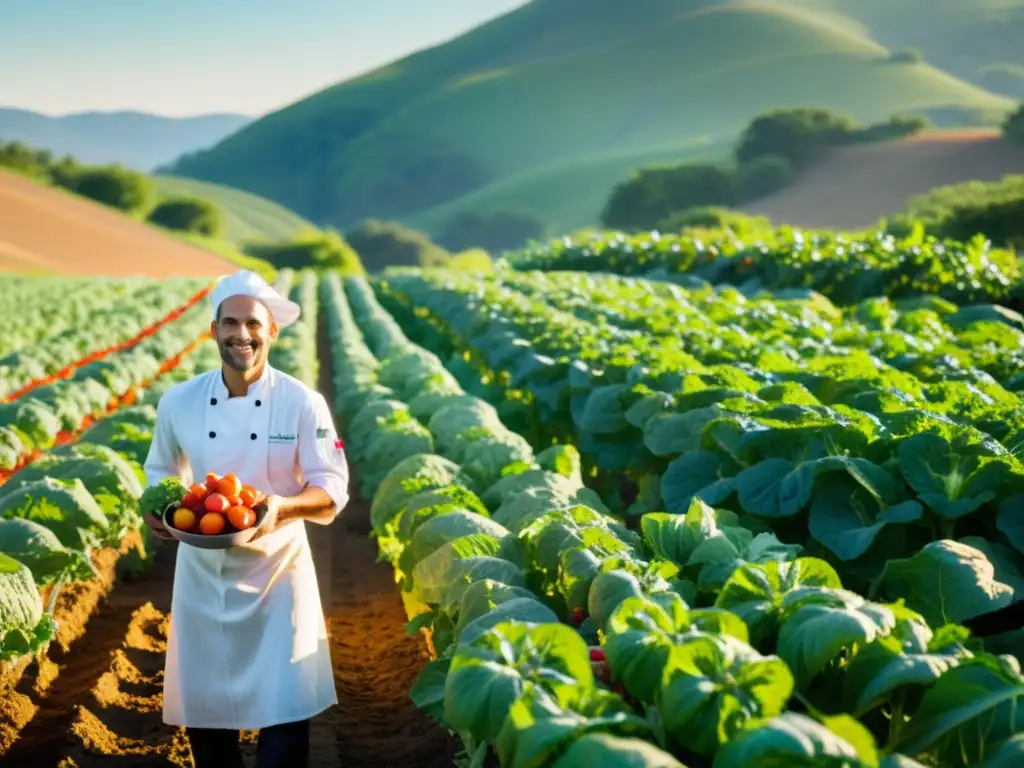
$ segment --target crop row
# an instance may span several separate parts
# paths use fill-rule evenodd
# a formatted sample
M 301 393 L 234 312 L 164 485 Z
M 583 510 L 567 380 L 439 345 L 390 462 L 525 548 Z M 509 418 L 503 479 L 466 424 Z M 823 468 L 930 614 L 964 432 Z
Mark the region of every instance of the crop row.
M 1020 299 L 1021 269 L 1014 253 L 993 248 L 981 237 L 966 243 L 939 239 L 916 232 L 903 239 L 879 232 L 857 238 L 834 233 L 807 233 L 783 227 L 766 239 L 745 240 L 728 233 L 709 238 L 653 233 L 635 235 L 613 232 L 562 238 L 507 254 L 505 260 L 518 270 L 569 270 L 587 272 L 606 272 L 678 281 L 687 286 L 703 281 L 733 284 L 750 296 L 762 290 L 811 288 L 843 306 L 876 296 L 903 298 L 928 293 L 956 303 L 996 302 L 1003 303 Z
M 694 496 L 751 517 L 750 523 L 799 536 L 806 522 L 813 541 L 851 577 L 860 575 L 862 588 L 891 559 L 909 555 L 936 538 L 981 538 L 995 546 L 989 558 L 1007 565 L 997 580 L 1016 584 L 1021 567 L 1016 498 L 1024 489 L 1024 468 L 1012 452 L 1020 443 L 1021 400 L 982 372 L 968 369 L 963 381 L 933 380 L 930 384 L 890 367 L 861 350 L 801 343 L 799 330 L 824 325 L 781 303 L 755 310 L 767 323 L 744 331 L 752 343 L 738 348 L 728 340 L 737 323 L 719 326 L 698 311 L 678 312 L 681 344 L 608 325 L 599 326 L 551 307 L 546 294 L 543 301 L 499 285 L 445 276 L 432 289 L 429 277 L 400 276 L 388 283 L 451 330 L 448 342 L 472 352 L 491 369 L 511 371 L 510 385 L 531 394 L 543 421 L 574 442 L 599 471 L 630 474 L 643 488 L 638 512 L 656 505 L 670 512 L 685 512 Z M 586 305 L 602 301 L 628 319 L 639 310 L 588 294 L 583 281 L 574 280 L 576 298 Z M 833 502 L 838 487 L 848 502 Z M 863 500 L 852 493 L 860 487 L 868 496 Z M 960 622 L 972 615 L 947 616 Z
M 636 500 L 605 495 L 614 508 L 625 512 L 629 536 L 640 535 L 639 553 L 668 587 L 639 579 L 638 601 L 607 607 L 597 581 L 582 580 L 593 630 L 607 654 L 614 683 L 624 685 L 656 741 L 691 765 L 767 765 L 772 757 L 800 764 L 911 765 L 910 756 L 935 765 L 1000 765 L 1023 743 L 1017 738 L 1015 699 L 1024 692 L 1016 660 L 989 654 L 956 623 L 1009 604 L 1023 584 L 1020 573 L 1015 504 L 1024 472 L 1004 447 L 980 431 L 901 395 L 877 360 L 814 352 L 783 365 L 766 337 L 764 356 L 755 362 L 718 360 L 708 366 L 662 338 L 579 320 L 576 316 L 478 277 L 444 273 L 397 274 L 380 283 L 381 294 L 407 333 L 447 357 L 454 368 L 469 357 L 512 401 L 526 402 L 549 433 L 579 445 L 593 486 L 623 475 L 633 476 L 641 488 Z M 598 569 L 615 570 L 624 556 L 607 538 L 584 548 Z M 572 580 L 570 563 L 559 561 L 544 592 L 549 597 Z M 594 306 L 606 302 L 577 285 L 577 299 Z M 684 336 L 700 314 L 682 314 L 677 328 Z M 518 712 L 519 723 L 538 716 L 531 706 Z M 538 571 L 528 559 L 525 572 L 532 587 Z M 616 536 L 637 557 L 634 539 Z M 477 697 L 478 711 L 498 712 Z M 884 407 L 862 409 L 876 397 Z M 779 306 L 765 315 L 786 317 Z
M 4 309 L 3 333 L 0 339 L 0 357 L 33 346 L 47 338 L 84 325 L 99 311 L 112 308 L 126 296 L 154 281 L 140 278 L 100 278 L 69 276 L 46 277 L 6 275 L 0 286 L 0 304 Z M 194 281 L 196 291 L 201 287 L 201 283 Z
M 410 630 L 429 629 L 437 658 L 425 668 L 412 692 L 414 701 L 460 735 L 467 751 L 479 765 L 488 753 L 500 754 L 501 764 L 528 764 L 572 765 L 597 753 L 605 760 L 624 750 L 634 755 L 649 754 L 653 765 L 679 765 L 669 755 L 632 736 L 646 733 L 621 696 L 597 687 L 584 639 L 564 622 L 580 609 L 581 594 L 550 595 L 528 583 L 528 549 L 515 531 L 528 527 L 537 537 L 559 533 L 558 522 L 574 527 L 574 518 L 593 535 L 616 525 L 598 498 L 583 485 L 574 449 L 555 445 L 537 454 L 522 438 L 506 429 L 489 405 L 464 393 L 438 359 L 407 341 L 361 279 L 342 281 L 331 275 L 323 281 L 323 305 L 331 333 L 337 402 L 342 405 L 350 458 L 373 497 L 370 519 L 383 556 L 392 563 L 411 619 Z M 556 671 L 533 667 L 536 641 L 558 640 L 557 664 L 570 664 L 563 678 L 575 698 L 560 700 L 538 683 Z M 514 704 L 535 706 L 548 725 L 558 725 L 544 743 L 534 743 L 535 730 L 514 731 Z M 578 548 L 580 574 L 591 570 L 584 548 Z M 587 713 L 584 702 L 601 700 L 602 712 Z M 496 732 L 508 721 L 507 733 L 498 745 Z M 571 534 L 562 538 L 567 549 L 575 543 Z M 558 547 L 546 553 L 558 560 Z
M 316 339 L 318 308 L 318 278 L 313 270 L 304 270 L 296 274 L 294 270 L 286 268 L 278 271 L 275 289 L 297 303 L 303 309 L 298 321 L 282 330 L 277 340 L 271 348 L 270 364 L 276 368 L 294 376 L 310 387 L 317 387 L 319 372 Z
M 39 453 L 66 442 L 76 433 L 117 406 L 122 398 L 134 398 L 133 390 L 156 375 L 164 362 L 174 357 L 188 344 L 208 331 L 208 314 L 201 306 L 193 306 L 172 323 L 160 327 L 137 344 L 76 368 L 69 377 L 36 388 L 14 401 L 0 405 L 0 484 L 8 476 L 33 460 Z
M 0 401 L 15 400 L 26 392 L 67 376 L 77 368 L 132 346 L 174 320 L 206 296 L 208 288 L 194 279 L 168 281 L 150 281 L 134 284 L 117 297 L 117 304 L 112 307 L 101 303 L 85 314 L 81 321 L 14 349 L 0 360 Z M 18 331 L 5 325 L 3 331 L 5 337 Z
M 590 322 L 648 336 L 696 356 L 705 366 L 716 362 L 760 364 L 768 353 L 793 360 L 822 355 L 846 355 L 858 349 L 882 361 L 887 367 L 916 376 L 930 400 L 942 399 L 946 394 L 928 386 L 948 382 L 960 401 L 973 395 L 968 384 L 995 400 L 1013 402 L 1000 387 L 1015 391 L 1024 387 L 1024 317 L 1012 311 L 993 305 L 959 306 L 931 295 L 900 299 L 875 296 L 840 309 L 823 296 L 792 292 L 748 298 L 732 287 L 685 289 L 672 284 L 616 276 L 579 273 L 507 272 L 500 277 L 500 284 Z
M 163 392 L 174 383 L 216 364 L 217 356 L 211 345 L 203 345 L 202 314 L 189 313 L 180 321 L 164 328 L 107 366 L 82 368 L 82 377 L 53 384 L 61 396 L 75 401 L 85 395 L 76 392 L 76 385 L 103 389 L 105 397 L 95 397 L 91 410 L 70 430 L 54 433 L 54 422 L 70 414 L 49 408 L 62 400 L 35 399 L 39 391 L 16 404 L 15 419 L 4 427 L 20 434 L 30 424 L 38 428 L 30 438 L 37 452 L 31 462 L 8 476 L 0 492 L 0 661 L 15 666 L 19 660 L 44 648 L 57 631 L 53 613 L 63 585 L 97 579 L 97 552 L 122 550 L 127 536 L 141 527 L 138 505 L 144 482 L 142 469 L 156 417 L 156 405 Z

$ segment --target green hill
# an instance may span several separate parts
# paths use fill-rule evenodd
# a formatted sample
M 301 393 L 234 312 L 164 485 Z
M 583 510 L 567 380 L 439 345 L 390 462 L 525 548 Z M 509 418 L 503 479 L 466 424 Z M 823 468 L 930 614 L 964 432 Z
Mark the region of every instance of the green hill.
M 928 62 L 957 76 L 996 92 L 1017 99 L 1024 98 L 1024 0 L 788 0 L 793 6 L 820 11 L 829 11 L 856 21 L 867 34 L 884 45 L 895 49 L 918 48 Z
M 694 142 L 671 150 L 636 154 L 610 154 L 604 157 L 587 157 L 530 169 L 510 176 L 450 202 L 439 205 L 411 218 L 410 225 L 426 232 L 439 232 L 447 220 L 465 211 L 491 212 L 502 209 L 533 212 L 542 219 L 552 235 L 594 225 L 611 188 L 636 168 L 720 158 L 730 151 L 731 143 Z
M 315 227 L 309 221 L 276 203 L 253 194 L 230 187 L 179 177 L 156 175 L 152 177 L 160 197 L 194 197 L 211 201 L 219 207 L 223 223 L 222 239 L 235 243 L 264 240 L 288 240 L 301 231 Z
M 211 149 L 182 159 L 173 173 L 228 184 L 278 201 L 319 223 L 345 228 L 366 217 L 390 218 L 424 226 L 434 235 L 447 217 L 463 211 L 515 207 L 558 225 L 593 222 L 611 186 L 641 160 L 677 161 L 693 157 L 695 141 L 725 148 L 755 114 L 780 106 L 818 106 L 844 112 L 866 123 L 881 120 L 896 112 L 999 112 L 1011 109 L 1013 102 L 926 64 L 890 62 L 890 51 L 863 33 L 861 24 L 834 13 L 840 1 L 822 2 L 821 11 L 768 2 L 729 3 L 712 0 L 537 0 L 441 46 L 427 50 L 326 90 L 249 125 Z

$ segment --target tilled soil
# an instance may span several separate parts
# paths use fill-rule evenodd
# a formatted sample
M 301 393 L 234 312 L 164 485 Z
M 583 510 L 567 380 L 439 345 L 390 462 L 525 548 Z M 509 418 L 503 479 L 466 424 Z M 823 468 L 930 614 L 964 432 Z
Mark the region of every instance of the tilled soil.
M 161 277 L 174 276 L 216 276 L 237 271 L 237 267 L 213 254 L 174 239 L 149 226 L 92 201 L 59 189 L 47 187 L 12 172 L 0 170 L 0 271 L 41 271 L 67 275 L 100 275 Z
M 182 730 L 164 725 L 161 716 L 162 677 L 173 578 L 174 544 L 160 550 L 152 567 L 128 582 L 118 583 L 102 606 L 87 619 L 86 631 L 66 652 L 58 654 L 46 693 L 33 692 L 24 679 L 20 730 L 6 754 L 0 750 L 0 764 L 6 768 L 161 768 L 191 765 L 190 752 Z M 315 768 L 432 768 L 452 765 L 456 746 L 449 734 L 415 708 L 409 698 L 410 687 L 429 656 L 423 639 L 405 635 L 406 617 L 390 565 L 376 562 L 376 546 L 369 536 L 369 504 L 355 496 L 356 482 L 351 483 L 353 499 L 331 526 L 308 525 L 329 632 L 339 704 L 313 720 L 311 765 Z M 330 401 L 330 366 L 321 362 L 321 390 Z M 250 766 L 255 733 L 242 734 Z M 320 349 L 328 349 L 322 336 Z

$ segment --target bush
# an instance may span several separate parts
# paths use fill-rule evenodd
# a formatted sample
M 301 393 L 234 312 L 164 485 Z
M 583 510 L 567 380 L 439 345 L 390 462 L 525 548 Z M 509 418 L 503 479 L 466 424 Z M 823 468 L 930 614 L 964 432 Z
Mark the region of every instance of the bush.
M 214 203 L 205 200 L 189 198 L 176 198 L 166 200 L 157 205 L 147 217 L 149 222 L 171 230 L 194 233 L 214 237 L 220 232 L 222 225 L 220 210 Z
M 645 169 L 633 174 L 629 179 L 614 188 L 601 216 L 602 222 L 607 227 L 629 231 L 640 231 L 653 229 L 663 220 L 677 212 L 699 206 L 733 206 L 740 200 L 736 178 L 732 171 L 720 166 L 708 164 L 690 164 L 673 167 Z
M 48 175 L 51 182 L 60 187 L 73 191 L 75 182 L 82 170 L 81 166 L 77 162 L 72 156 L 66 156 L 52 163 L 48 166 Z
M 70 182 L 72 191 L 107 206 L 129 213 L 145 209 L 154 192 L 152 182 L 145 175 L 117 166 L 88 168 L 77 174 Z
M 493 253 L 522 247 L 526 242 L 543 238 L 545 234 L 545 226 L 542 221 L 530 214 L 516 211 L 501 210 L 485 214 L 470 212 L 457 215 L 448 221 L 435 239 L 450 251 L 456 252 L 476 248 L 483 248 Z
M 1005 137 L 1014 142 L 1019 144 L 1024 145 L 1024 103 L 1018 109 L 1007 118 L 1003 125 L 1003 133 Z
M 909 201 L 907 211 L 894 217 L 886 226 L 887 231 L 898 235 L 906 232 L 919 222 L 927 233 L 940 238 L 953 238 L 965 242 L 980 233 L 998 246 L 1024 246 L 1024 176 L 1005 176 L 1001 181 L 991 182 L 973 181 L 939 187 Z
M 919 133 L 929 128 L 931 124 L 929 120 L 923 116 L 915 115 L 911 116 L 893 116 L 887 121 L 851 131 L 842 143 L 874 143 L 895 140 Z
M 859 126 L 849 117 L 818 108 L 777 109 L 755 118 L 742 133 L 735 152 L 737 162 L 741 165 L 747 164 L 762 156 L 779 156 L 789 161 L 796 171 L 812 163 L 823 148 L 845 142 L 849 134 L 857 130 Z
M 19 141 L 14 141 L 4 144 L 0 144 L 0 166 L 34 178 L 47 178 L 49 166 L 52 159 L 50 153 L 45 150 L 36 150 Z
M 307 268 L 322 270 L 335 270 L 344 275 L 362 274 L 364 270 L 358 254 L 338 233 L 329 230 L 324 232 L 314 231 L 300 234 L 292 240 L 280 243 L 250 245 L 247 249 L 248 255 L 265 260 L 278 269 L 289 268 L 296 270 Z
M 773 229 L 770 219 L 762 216 L 753 216 L 723 208 L 713 207 L 696 207 L 677 213 L 658 224 L 657 231 L 676 234 L 693 229 L 722 231 L 728 230 L 742 238 L 761 233 L 770 233 Z
M 916 48 L 909 48 L 899 51 L 892 52 L 887 59 L 888 63 L 899 64 L 915 64 L 923 61 L 923 57 L 921 51 Z
M 484 249 L 478 248 L 475 248 L 452 255 L 446 266 L 449 269 L 457 271 L 476 272 L 493 272 L 494 267 L 489 255 Z
M 371 219 L 363 222 L 357 227 L 345 234 L 346 241 L 359 255 L 366 269 L 372 272 L 391 266 L 419 266 L 423 267 L 444 266 L 450 257 L 446 250 L 435 243 L 423 232 L 409 228 L 399 223 Z
M 966 242 L 976 235 L 981 234 L 994 243 L 1003 246 L 1011 246 L 1017 249 L 1024 247 L 1024 196 L 980 204 L 969 202 L 954 207 L 949 213 L 942 226 L 942 236 Z
M 775 155 L 763 155 L 740 168 L 738 182 L 745 202 L 769 195 L 791 184 L 795 174 L 792 166 L 785 158 Z

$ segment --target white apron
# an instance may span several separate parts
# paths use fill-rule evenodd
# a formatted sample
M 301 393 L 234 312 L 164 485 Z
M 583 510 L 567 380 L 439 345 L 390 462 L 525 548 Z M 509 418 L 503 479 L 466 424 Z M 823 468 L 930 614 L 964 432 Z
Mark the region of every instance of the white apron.
M 225 550 L 205 550 L 178 544 L 165 672 L 163 720 L 170 725 L 206 728 L 253 730 L 310 718 L 337 702 L 328 640 L 305 523 L 296 520 L 243 547 Z M 288 459 L 296 446 L 267 439 L 296 429 L 296 424 L 275 424 L 292 409 L 275 406 L 274 383 L 277 374 L 268 365 L 261 381 L 253 384 L 245 397 L 229 397 L 219 374 L 210 378 L 203 394 L 207 401 L 194 403 L 195 427 L 183 442 L 195 481 L 202 482 L 207 472 L 236 474 L 243 483 L 269 494 L 292 495 L 302 487 L 291 478 Z

